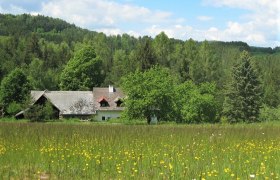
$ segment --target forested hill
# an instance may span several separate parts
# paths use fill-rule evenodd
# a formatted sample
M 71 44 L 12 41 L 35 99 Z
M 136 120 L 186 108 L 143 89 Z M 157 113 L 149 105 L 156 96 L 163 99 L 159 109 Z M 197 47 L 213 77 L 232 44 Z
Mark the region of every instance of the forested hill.
M 0 14 L 0 81 L 17 67 L 20 67 L 32 82 L 33 89 L 44 90 L 57 90 L 62 89 L 61 82 L 61 75 L 68 61 L 73 58 L 76 51 L 87 45 L 93 48 L 98 58 L 101 62 L 98 67 L 102 76 L 98 77 L 98 82 L 95 86 L 106 86 L 109 84 L 119 85 L 121 77 L 133 72 L 137 69 L 142 70 L 148 69 L 157 64 L 161 66 L 169 68 L 174 74 L 179 76 L 181 82 L 188 80 L 192 80 L 197 84 L 204 82 L 216 82 L 218 90 L 222 91 L 225 84 L 229 80 L 231 68 L 237 61 L 242 51 L 245 50 L 249 52 L 253 58 L 256 66 L 259 71 L 262 82 L 265 88 L 265 100 L 267 104 L 274 106 L 278 105 L 280 100 L 280 80 L 279 76 L 280 72 L 280 48 L 271 48 L 251 47 L 247 44 L 243 42 L 226 42 L 208 41 L 200 42 L 190 39 L 185 41 L 169 38 L 162 32 L 154 38 L 146 37 L 133 37 L 126 34 L 115 36 L 108 36 L 103 33 L 99 33 L 80 28 L 74 25 L 61 20 L 43 16 L 33 16 L 25 14 L 21 15 L 8 15 Z

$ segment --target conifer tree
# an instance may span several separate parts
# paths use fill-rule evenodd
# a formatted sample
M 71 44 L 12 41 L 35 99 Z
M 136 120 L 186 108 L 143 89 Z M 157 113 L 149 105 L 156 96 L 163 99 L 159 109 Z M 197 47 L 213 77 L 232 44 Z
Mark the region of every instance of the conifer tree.
M 150 37 L 144 36 L 139 42 L 138 48 L 136 51 L 136 62 L 140 63 L 140 67 L 139 67 L 141 71 L 145 71 L 148 70 L 157 63 L 156 56 L 154 50 L 152 46 L 152 40 Z
M 227 88 L 225 95 L 225 99 L 223 109 L 224 114 L 227 118 L 229 122 L 233 123 L 234 122 L 254 122 L 258 121 L 259 113 L 261 105 L 261 98 L 262 92 L 261 85 L 259 80 L 258 75 L 255 69 L 252 65 L 252 60 L 248 53 L 248 52 L 243 51 L 240 57 L 241 62 L 234 66 L 232 72 L 232 79 Z

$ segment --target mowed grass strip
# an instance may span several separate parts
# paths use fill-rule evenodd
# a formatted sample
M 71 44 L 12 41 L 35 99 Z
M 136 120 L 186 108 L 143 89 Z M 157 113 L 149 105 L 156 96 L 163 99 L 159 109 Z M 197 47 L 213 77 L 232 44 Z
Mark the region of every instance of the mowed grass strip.
M 271 124 L 265 125 L 261 124 L 253 125 L 182 125 L 137 126 L 121 125 L 88 125 L 21 123 L 2 123 L 0 125 L 0 179 L 255 179 L 278 179 L 280 175 L 280 126 Z

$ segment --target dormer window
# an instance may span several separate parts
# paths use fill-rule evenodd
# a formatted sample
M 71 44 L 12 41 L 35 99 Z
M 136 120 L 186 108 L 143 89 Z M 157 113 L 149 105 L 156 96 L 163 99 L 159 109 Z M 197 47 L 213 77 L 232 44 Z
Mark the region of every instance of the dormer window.
M 103 107 L 108 107 L 109 105 L 107 101 L 102 101 L 101 103 L 100 101 L 100 106 Z
M 105 97 L 101 97 L 98 101 L 100 103 L 100 107 L 109 107 L 109 104 Z
M 117 107 L 121 107 L 121 106 L 123 102 L 121 98 L 119 97 L 118 97 L 113 101 L 115 102 Z

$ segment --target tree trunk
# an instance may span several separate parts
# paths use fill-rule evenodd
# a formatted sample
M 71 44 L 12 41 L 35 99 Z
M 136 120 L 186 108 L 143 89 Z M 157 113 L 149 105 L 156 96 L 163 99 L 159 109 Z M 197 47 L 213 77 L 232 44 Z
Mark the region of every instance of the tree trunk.
M 151 116 L 149 114 L 146 119 L 147 119 L 147 123 L 150 124 L 151 122 Z

